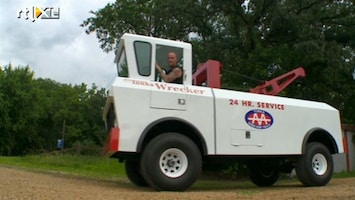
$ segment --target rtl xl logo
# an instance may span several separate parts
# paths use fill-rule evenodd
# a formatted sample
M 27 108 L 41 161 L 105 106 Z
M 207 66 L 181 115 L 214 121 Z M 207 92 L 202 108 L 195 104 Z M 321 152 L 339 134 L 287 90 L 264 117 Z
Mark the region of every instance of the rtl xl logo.
M 23 14 L 26 20 L 28 20 L 30 16 L 31 18 L 32 16 L 32 22 L 35 22 L 36 19 L 59 19 L 60 17 L 60 8 L 58 7 L 48 7 L 42 8 L 35 6 L 33 6 L 32 9 L 28 9 L 28 8 L 22 10 L 18 10 L 17 15 L 18 13 L 17 18 L 22 18 Z

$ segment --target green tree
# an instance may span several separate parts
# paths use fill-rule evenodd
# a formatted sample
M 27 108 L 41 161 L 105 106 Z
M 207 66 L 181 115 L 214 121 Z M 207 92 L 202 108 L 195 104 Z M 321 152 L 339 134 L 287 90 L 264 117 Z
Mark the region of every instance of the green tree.
M 20 66 L 13 68 L 11 64 L 0 68 L 0 141 L 0 155 L 23 155 L 29 153 L 34 153 L 44 151 L 52 151 L 56 149 L 57 139 L 61 138 L 63 134 L 63 126 L 65 120 L 65 147 L 69 148 L 78 143 L 99 147 L 103 147 L 103 142 L 106 135 L 104 124 L 102 120 L 102 116 L 103 106 L 106 100 L 106 90 L 102 88 L 100 89 L 94 85 L 89 90 L 85 84 L 78 85 L 62 84 L 49 79 L 35 79 L 34 74 L 27 65 L 26 67 Z
M 307 77 L 298 81 L 284 91 L 283 95 L 287 96 L 326 102 L 340 109 L 344 121 L 350 121 L 355 122 L 355 117 L 353 113 L 354 104 L 349 101 L 354 92 L 354 83 L 350 76 L 354 62 L 354 37 L 349 37 L 354 31 L 354 6 L 352 1 L 321 1 L 317 0 L 309 1 L 304 0 L 296 1 L 283 1 L 255 0 L 246 5 L 244 1 L 210 1 L 212 7 L 220 12 L 227 20 L 224 26 L 225 36 L 229 36 L 228 40 L 232 45 L 227 44 L 223 46 L 222 54 L 217 58 L 223 61 L 225 68 L 228 73 L 223 75 L 224 86 L 237 88 L 245 90 L 254 86 L 259 83 L 236 76 L 234 73 L 245 74 L 257 79 L 266 80 L 287 72 L 299 66 L 303 66 L 306 71 Z M 219 45 L 224 43 L 217 41 Z
M 64 130 L 64 144 L 66 148 L 71 147 L 75 144 L 90 144 L 98 146 L 102 146 L 103 139 L 105 135 L 105 129 L 102 117 L 103 106 L 106 99 L 105 89 L 98 90 L 97 86 L 93 85 L 89 90 L 85 84 L 77 85 L 63 84 L 47 79 L 39 79 L 38 82 L 42 91 L 43 98 L 45 103 L 42 104 L 42 108 L 44 112 L 41 118 L 42 125 L 41 127 L 44 134 L 49 141 L 48 150 L 54 150 L 57 139 L 58 139 L 63 137 L 63 132 Z
M 38 133 L 36 130 L 39 106 L 36 102 L 39 102 L 38 89 L 34 83 L 34 74 L 30 71 L 29 67 L 18 67 L 14 68 L 10 65 L 4 67 L 1 77 L 0 90 L 2 104 L 1 108 L 3 123 L 1 123 L 1 138 L 0 140 L 2 144 L 0 148 L 0 153 L 4 155 L 19 154 L 24 154 L 28 150 L 37 148 L 41 145 L 39 140 L 36 140 Z
M 0 124 L 0 155 L 6 155 L 10 154 L 12 146 L 11 144 L 12 142 L 10 137 L 11 135 L 9 131 L 8 132 L 11 122 L 10 124 L 9 109 L 9 102 L 7 101 L 7 97 L 3 90 L 1 88 L 0 90 L 0 114 L 1 112 L 0 119 L 1 123 Z M 6 81 L 6 75 L 3 70 L 4 69 L 0 68 L 0 85 Z
M 106 133 L 104 123 L 102 117 L 103 107 L 105 104 L 107 96 L 106 95 L 106 90 L 102 88 L 100 89 L 93 83 L 92 87 L 85 92 L 80 94 L 80 101 L 81 105 L 78 109 L 82 116 L 85 116 L 85 120 L 82 120 L 79 125 L 81 131 L 81 135 L 76 139 L 77 143 L 88 145 L 101 147 L 104 145 L 104 141 L 106 137 Z
M 106 52 L 114 49 L 121 35 L 128 32 L 145 35 L 184 40 L 188 40 L 188 34 L 197 30 L 199 24 L 203 26 L 203 22 L 207 17 L 204 12 L 199 11 L 204 1 L 181 0 L 179 1 L 169 0 L 121 0 L 114 3 L 109 3 L 103 8 L 96 11 L 90 11 L 94 16 L 87 19 L 80 25 L 86 28 L 86 32 L 89 33 L 95 32 L 98 39 L 101 44 L 101 48 Z M 209 27 L 202 27 L 208 29 Z

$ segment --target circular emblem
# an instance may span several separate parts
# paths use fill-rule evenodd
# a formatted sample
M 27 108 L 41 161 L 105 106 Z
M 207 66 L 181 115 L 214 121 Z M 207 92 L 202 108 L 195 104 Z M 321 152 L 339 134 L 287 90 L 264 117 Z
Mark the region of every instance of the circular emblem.
M 271 114 L 263 110 L 257 109 L 253 109 L 255 110 L 251 110 L 245 114 L 245 120 L 248 125 L 254 128 L 259 129 L 265 129 L 271 127 L 273 123 L 273 118 Z

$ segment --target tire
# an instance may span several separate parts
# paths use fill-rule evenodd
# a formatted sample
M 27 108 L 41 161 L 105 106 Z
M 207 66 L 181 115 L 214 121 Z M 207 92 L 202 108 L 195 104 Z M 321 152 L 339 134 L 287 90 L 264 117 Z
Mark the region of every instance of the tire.
M 322 186 L 327 184 L 330 180 L 332 176 L 333 172 L 333 161 L 332 156 L 327 148 L 323 144 L 316 142 L 312 142 L 307 144 L 306 151 L 296 162 L 296 166 L 295 167 L 297 176 L 304 186 Z
M 259 162 L 255 163 L 255 161 L 253 164 L 249 164 L 248 166 L 249 176 L 250 180 L 256 185 L 262 187 L 266 187 L 271 186 L 277 182 L 279 180 L 280 176 L 280 172 L 277 166 L 273 165 L 268 165 L 267 163 Z
M 135 161 L 125 161 L 125 168 L 126 174 L 128 178 L 131 182 L 137 186 L 143 187 L 148 186 L 148 184 L 145 180 L 143 176 L 141 175 L 139 162 Z
M 190 187 L 197 179 L 201 173 L 202 165 L 202 161 L 200 152 L 195 143 L 187 137 L 183 135 L 175 133 L 166 133 L 158 136 L 148 143 L 142 154 L 141 165 L 142 174 L 149 184 L 151 186 L 156 190 L 161 191 L 183 191 Z

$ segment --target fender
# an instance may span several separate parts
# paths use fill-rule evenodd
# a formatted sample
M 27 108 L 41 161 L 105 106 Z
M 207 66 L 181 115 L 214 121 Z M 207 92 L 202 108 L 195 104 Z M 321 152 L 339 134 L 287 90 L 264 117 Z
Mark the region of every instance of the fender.
M 329 132 L 321 128 L 317 127 L 312 129 L 307 132 L 303 139 L 302 146 L 302 153 L 303 155 L 306 151 L 306 147 L 309 142 L 313 142 L 315 141 L 323 143 L 329 150 L 332 154 L 338 153 L 339 152 L 338 147 L 334 139 Z
M 172 121 L 179 122 L 180 122 L 185 125 L 192 130 L 193 133 L 191 135 L 187 134 L 183 134 L 185 135 L 192 139 L 195 143 L 197 138 L 198 141 L 197 142 L 201 144 L 203 156 L 207 154 L 207 146 L 204 138 L 201 133 L 194 125 L 187 121 L 183 119 L 175 117 L 165 117 L 154 121 L 147 126 L 143 131 L 140 137 L 136 148 L 138 153 L 140 153 L 143 149 L 145 140 L 149 137 L 149 134 L 152 129 L 153 128 L 164 122 Z

